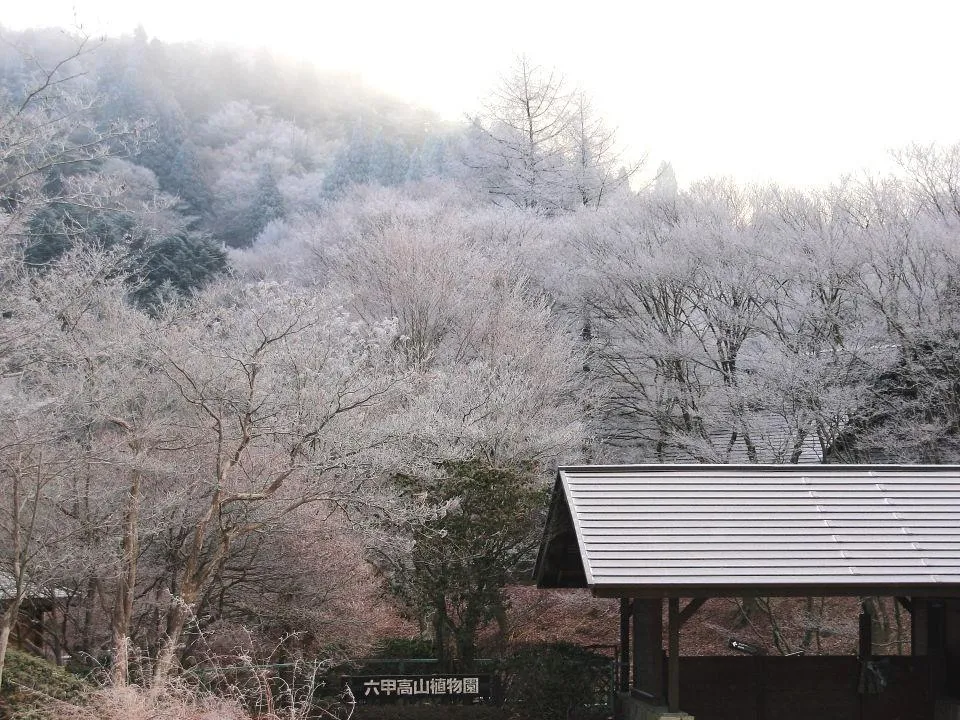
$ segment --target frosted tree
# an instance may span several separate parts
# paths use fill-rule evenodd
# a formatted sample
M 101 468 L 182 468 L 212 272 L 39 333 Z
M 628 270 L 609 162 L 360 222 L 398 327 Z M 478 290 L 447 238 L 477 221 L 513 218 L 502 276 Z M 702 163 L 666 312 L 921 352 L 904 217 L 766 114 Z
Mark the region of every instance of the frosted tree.
M 138 313 L 127 306 L 122 257 L 117 253 L 91 253 L 77 250 L 65 255 L 43 274 L 26 274 L 5 289 L 3 298 L 6 316 L 0 333 L 9 400 L 1 422 L 10 441 L 0 452 L 0 460 L 7 469 L 3 477 L 6 518 L 0 554 L 11 559 L 18 588 L 65 587 L 103 572 L 103 567 L 115 567 L 119 578 L 135 577 L 136 557 L 135 532 L 109 533 L 111 510 L 99 515 L 92 526 L 80 507 L 114 507 L 119 517 L 130 504 L 122 499 L 122 487 L 138 474 L 132 469 L 129 478 L 121 468 L 132 468 L 135 447 L 113 453 L 101 439 L 123 414 L 130 412 L 143 385 L 138 383 L 137 344 Z M 130 554 L 124 561 L 92 540 L 86 529 L 99 527 Z M 125 651 L 130 616 L 113 617 L 116 650 Z M 97 466 L 96 481 L 88 473 Z
M 313 272 L 333 282 L 355 314 L 369 321 L 385 316 L 397 318 L 396 354 L 411 374 L 403 399 L 404 410 L 392 427 L 397 443 L 409 453 L 395 479 L 408 501 L 440 507 L 444 513 L 411 526 L 387 518 L 373 547 L 376 564 L 412 618 L 431 636 L 443 658 L 473 656 L 480 627 L 493 620 L 507 625 L 504 585 L 527 565 L 536 530 L 535 519 L 542 507 L 545 467 L 561 457 L 578 458 L 588 433 L 581 385 L 583 360 L 576 332 L 553 316 L 549 301 L 525 277 L 515 251 L 527 232 L 535 236 L 530 215 L 518 211 L 528 222 L 516 228 L 513 214 L 482 209 L 444 185 L 421 197 L 416 189 L 372 189 L 332 207 L 315 228 Z M 444 545 L 437 533 L 459 538 Z
M 85 194 L 83 181 L 73 182 L 68 177 L 72 172 L 89 166 L 117 152 L 118 145 L 136 140 L 139 131 L 119 124 L 103 130 L 96 124 L 92 111 L 93 98 L 71 83 L 77 68 L 71 64 L 86 51 L 84 43 L 72 55 L 39 72 L 32 85 L 22 89 L 18 96 L 0 99 L 0 235 L 4 257 L 9 257 L 13 245 L 24 240 L 30 220 L 53 201 L 104 203 L 102 199 Z
M 0 668 L 11 621 L 28 588 L 35 591 L 46 583 L 65 581 L 64 567 L 56 561 L 57 552 L 75 558 L 74 567 L 83 565 L 58 504 L 67 496 L 74 468 L 83 464 L 81 432 L 71 399 L 76 397 L 76 388 L 66 390 L 50 379 L 65 374 L 60 369 L 75 367 L 75 355 L 58 340 L 74 328 L 83 308 L 97 307 L 96 271 L 87 272 L 78 256 L 63 260 L 63 267 L 44 278 L 32 277 L 21 261 L 20 248 L 30 235 L 30 227 L 40 213 L 57 203 L 98 208 L 110 204 L 120 186 L 78 173 L 117 152 L 125 142 L 137 140 L 138 131 L 115 125 L 103 131 L 95 122 L 92 99 L 73 83 L 77 69 L 74 62 L 87 51 L 83 40 L 71 54 L 49 66 L 37 65 L 38 73 L 16 101 L 6 96 L 0 106 L 0 244 L 4 281 L 0 291 L 5 316 L 0 335 L 0 356 L 10 401 L 2 419 L 9 442 L 3 449 L 4 517 L 3 558 L 15 588 L 0 633 Z M 83 278 L 79 284 L 64 282 L 51 297 L 40 290 L 64 277 Z M 122 276 L 113 265 L 114 278 Z
M 629 183 L 645 164 L 643 159 L 631 163 L 626 161 L 623 150 L 618 143 L 615 130 L 607 126 L 603 119 L 596 114 L 589 98 L 582 90 L 575 94 L 571 107 L 571 118 L 566 130 L 569 159 L 567 165 L 568 177 L 565 184 L 572 197 L 564 203 L 572 208 L 578 204 L 588 208 L 597 208 L 619 191 L 629 189 Z
M 874 313 L 879 341 L 876 349 L 887 358 L 883 372 L 875 373 L 861 412 L 845 433 L 841 455 L 848 459 L 948 462 L 958 454 L 956 437 L 960 404 L 954 380 L 960 356 L 957 340 L 960 318 L 956 287 L 960 264 L 955 239 L 958 216 L 953 202 L 957 168 L 955 147 L 941 150 L 913 148 L 899 155 L 907 176 L 861 184 L 843 197 L 841 206 L 861 227 L 862 271 L 852 284 L 852 293 Z
M 313 502 L 349 507 L 383 505 L 390 497 L 365 492 L 368 482 L 396 463 L 396 457 L 385 442 L 383 421 L 392 413 L 392 399 L 399 377 L 393 366 L 394 325 L 387 323 L 370 325 L 353 320 L 328 300 L 273 283 L 254 287 L 222 286 L 207 292 L 194 304 L 163 319 L 148 360 L 162 376 L 165 386 L 180 399 L 179 445 L 189 455 L 180 481 L 186 495 L 196 498 L 196 515 L 186 522 L 189 532 L 177 553 L 175 591 L 167 611 L 167 628 L 153 676 L 159 681 L 170 673 L 186 625 L 202 593 L 229 558 L 233 545 L 249 534 L 266 530 L 287 514 Z
M 64 415 L 57 406 L 57 399 L 39 396 L 27 397 L 13 386 L 5 392 L 0 424 L 4 432 L 4 441 L 0 449 L 0 680 L 3 675 L 4 662 L 10 636 L 25 602 L 48 594 L 58 583 L 73 572 L 74 557 L 71 528 L 65 527 L 55 505 L 49 498 L 66 498 L 69 485 L 66 481 L 79 453 L 79 447 L 62 438 Z
M 507 626 L 505 586 L 528 566 L 537 540 L 536 522 L 544 499 L 543 468 L 561 459 L 578 457 L 587 435 L 579 372 L 583 362 L 574 333 L 554 320 L 545 301 L 521 282 L 503 276 L 495 263 L 442 236 L 413 240 L 424 254 L 418 263 L 398 266 L 422 276 L 415 284 L 409 274 L 398 279 L 409 291 L 402 295 L 391 289 L 389 299 L 400 306 L 401 328 L 410 328 L 400 339 L 399 348 L 418 371 L 397 432 L 402 445 L 412 453 L 407 466 L 397 475 L 399 486 L 411 497 L 420 497 L 444 509 L 442 515 L 413 528 L 392 526 L 413 544 L 400 543 L 376 554 L 377 563 L 395 595 L 432 638 L 439 657 L 470 662 L 475 655 L 479 630 L 494 619 L 505 633 Z M 456 281 L 465 271 L 478 274 Z
M 655 187 L 633 211 L 599 216 L 595 222 L 577 224 L 577 237 L 590 271 L 600 374 L 609 377 L 615 389 L 609 431 L 612 444 L 627 447 L 638 444 L 661 458 L 691 457 L 704 461 L 798 461 L 805 452 L 825 457 L 856 404 L 864 382 L 880 365 L 870 348 L 878 342 L 854 286 L 862 274 L 863 255 L 855 226 L 825 205 L 799 197 L 786 199 L 772 189 L 768 194 L 747 192 L 726 181 L 709 181 L 681 193 L 666 195 Z
M 547 214 L 587 207 L 596 208 L 618 190 L 628 188 L 631 178 L 642 168 L 643 162 L 626 162 L 615 132 L 596 114 L 586 93 L 568 88 L 564 78 L 557 70 L 543 68 L 523 54 L 518 58 L 492 94 L 481 113 L 471 119 L 473 133 L 467 144 L 466 163 L 478 171 L 481 186 L 500 204 L 509 204 Z
M 702 370 L 694 357 L 696 338 L 690 331 L 694 313 L 697 260 L 687 250 L 676 228 L 662 224 L 648 208 L 642 206 L 634 213 L 592 218 L 589 226 L 580 225 L 577 240 L 592 282 L 588 291 L 594 320 L 590 329 L 599 345 L 601 373 L 611 379 L 613 390 L 608 408 L 619 421 L 606 429 L 612 441 L 629 444 L 647 443 L 661 459 L 671 436 L 678 432 L 697 433 L 701 423 Z
M 482 114 L 472 119 L 475 136 L 475 148 L 467 162 L 480 170 L 484 187 L 497 200 L 546 213 L 554 212 L 564 207 L 564 173 L 569 159 L 567 142 L 572 120 L 573 97 L 560 73 L 537 65 L 526 55 L 518 57 L 488 102 Z
M 422 369 L 447 358 L 452 338 L 463 323 L 469 322 L 466 316 L 473 308 L 472 294 L 483 292 L 479 279 L 483 273 L 484 255 L 450 218 L 434 217 L 427 220 L 397 213 L 354 240 L 354 244 L 343 251 L 335 270 L 344 290 L 351 293 L 351 306 L 364 318 L 396 317 L 400 334 L 397 347 L 411 367 Z

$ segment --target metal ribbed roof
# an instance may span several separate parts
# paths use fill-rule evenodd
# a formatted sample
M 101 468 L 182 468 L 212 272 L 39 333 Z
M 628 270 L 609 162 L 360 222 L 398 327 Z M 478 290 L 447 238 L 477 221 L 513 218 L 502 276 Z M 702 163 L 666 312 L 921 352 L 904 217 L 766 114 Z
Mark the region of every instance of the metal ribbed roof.
M 591 587 L 597 595 L 657 596 L 772 595 L 960 595 L 960 466 L 637 465 L 613 467 L 593 466 L 560 468 L 536 572 L 540 587 Z

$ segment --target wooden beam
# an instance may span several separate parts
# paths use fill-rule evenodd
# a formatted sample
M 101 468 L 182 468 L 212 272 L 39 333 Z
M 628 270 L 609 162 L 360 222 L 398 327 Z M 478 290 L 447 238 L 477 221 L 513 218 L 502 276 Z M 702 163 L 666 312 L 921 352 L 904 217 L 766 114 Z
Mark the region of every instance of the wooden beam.
M 911 624 L 911 639 L 912 655 L 917 656 L 926 656 L 929 652 L 928 605 L 928 598 L 914 597 L 912 601 Z
M 632 602 L 628 599 L 623 598 L 620 602 L 620 650 L 619 659 L 620 667 L 619 688 L 621 692 L 628 692 L 630 688 L 630 622 L 632 610 Z
M 668 601 L 668 634 L 669 656 L 668 685 L 668 708 L 670 712 L 679 712 L 679 678 L 680 667 L 679 658 L 680 646 L 679 642 L 680 620 L 679 597 L 671 597 Z
M 663 604 L 662 599 L 634 599 L 632 603 L 633 640 L 632 644 L 633 662 L 633 689 L 642 693 L 651 699 L 652 704 L 662 704 L 664 700 L 663 633 L 662 622 Z
M 939 598 L 928 598 L 927 619 L 927 648 L 928 654 L 939 656 L 943 654 L 946 643 L 947 630 L 946 623 L 946 609 L 944 600 Z
M 872 617 L 868 612 L 862 611 L 859 616 L 858 633 L 858 655 L 861 660 L 865 660 L 872 656 Z
M 701 608 L 708 598 L 694 598 L 684 607 L 679 616 L 680 628 Z

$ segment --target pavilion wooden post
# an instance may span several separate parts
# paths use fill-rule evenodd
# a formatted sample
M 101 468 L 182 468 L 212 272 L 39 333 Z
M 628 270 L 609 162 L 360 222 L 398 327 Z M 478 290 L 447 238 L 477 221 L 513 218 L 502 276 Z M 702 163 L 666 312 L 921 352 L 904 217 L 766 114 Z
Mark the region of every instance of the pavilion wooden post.
M 679 597 L 670 597 L 668 601 L 668 634 L 669 656 L 668 683 L 668 708 L 670 712 L 679 712 L 680 666 L 680 646 L 679 642 L 680 618 Z
M 928 599 L 925 597 L 913 597 L 911 604 L 911 641 L 912 655 L 917 656 L 924 656 L 928 654 L 929 650 L 928 609 Z
M 626 598 L 620 599 L 620 648 L 619 663 L 620 667 L 619 682 L 619 690 L 624 693 L 629 692 L 630 686 L 630 622 L 632 610 L 632 602 Z
M 933 597 L 928 599 L 927 614 L 927 651 L 928 655 L 941 656 L 944 652 L 947 636 L 946 617 L 946 604 L 943 598 Z
M 861 660 L 865 660 L 872 656 L 872 630 L 873 620 L 871 615 L 863 609 L 859 615 L 858 630 L 858 654 Z
M 662 632 L 662 599 L 633 599 L 633 608 L 633 688 L 642 698 L 655 704 L 663 704 L 664 678 Z

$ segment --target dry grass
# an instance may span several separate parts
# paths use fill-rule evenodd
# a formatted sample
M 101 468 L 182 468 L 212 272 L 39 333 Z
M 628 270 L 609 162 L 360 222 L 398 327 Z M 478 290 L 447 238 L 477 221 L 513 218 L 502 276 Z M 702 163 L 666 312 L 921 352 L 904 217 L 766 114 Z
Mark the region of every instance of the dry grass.
M 70 720 L 250 720 L 250 716 L 241 709 L 238 704 L 221 698 L 199 697 L 190 693 L 165 689 L 159 692 L 135 686 L 103 688 L 92 693 L 82 705 L 59 703 L 52 709 L 57 712 L 50 716 Z
M 0 705 L 0 718 L 15 720 L 306 720 L 310 718 L 347 718 L 351 714 L 349 706 L 341 707 L 342 713 L 331 712 L 309 701 L 315 684 L 304 689 L 284 686 L 272 692 L 264 674 L 259 684 L 255 682 L 243 689 L 236 686 L 226 686 L 227 696 L 217 695 L 188 684 L 177 678 L 172 679 L 162 688 L 146 688 L 138 685 L 89 687 L 83 692 L 58 697 L 38 689 L 24 687 L 15 706 Z M 249 711 L 250 707 L 262 708 L 252 716 Z

